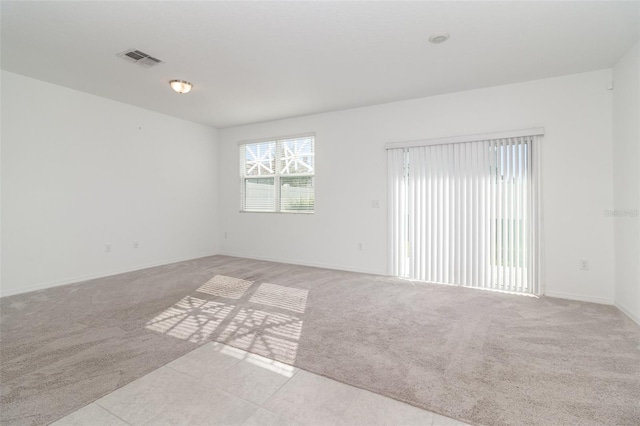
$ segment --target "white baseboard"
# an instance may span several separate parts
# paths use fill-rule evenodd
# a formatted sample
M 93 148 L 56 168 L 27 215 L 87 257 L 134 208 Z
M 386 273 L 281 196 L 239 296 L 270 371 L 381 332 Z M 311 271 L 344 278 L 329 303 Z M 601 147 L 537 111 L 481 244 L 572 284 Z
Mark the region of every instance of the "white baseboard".
M 572 300 L 588 302 L 601 304 L 612 305 L 614 304 L 612 299 L 603 298 L 587 296 L 580 295 L 569 293 L 550 291 L 545 291 L 545 296 Z
M 390 276 L 387 274 L 381 274 L 380 272 L 367 269 L 357 268 L 341 265 L 336 265 L 317 262 L 311 262 L 263 256 L 256 256 L 239 253 L 235 253 L 227 251 L 222 251 L 217 254 L 227 256 L 266 261 L 305 266 L 306 266 L 345 271 L 376 275 Z M 569 293 L 550 291 L 546 291 L 544 295 L 550 297 L 595 303 L 609 305 L 614 305 L 613 299 L 586 296 Z
M 184 261 L 192 260 L 210 256 L 221 255 L 250 259 L 329 269 L 360 273 L 376 275 L 386 275 L 372 270 L 361 268 L 355 268 L 342 265 L 336 265 L 317 262 L 309 262 L 296 260 L 259 256 L 248 256 L 243 254 L 224 251 L 216 253 L 207 253 L 180 258 L 166 259 L 161 261 L 138 265 L 134 267 L 122 269 L 105 273 L 90 274 L 66 279 L 52 281 L 5 292 L 0 289 L 0 297 L 6 297 L 19 294 L 91 280 L 139 270 Z M 635 322 L 640 325 L 640 317 L 631 311 L 629 308 L 622 304 L 609 299 L 585 296 L 562 292 L 546 291 L 544 296 L 610 305 L 614 305 Z
M 289 264 L 313 267 L 359 273 L 375 275 L 383 275 L 387 276 L 387 274 L 382 274 L 378 271 L 374 271 L 362 268 L 357 268 L 341 265 L 335 265 L 317 262 L 309 262 L 296 260 L 259 256 L 255 256 L 230 252 L 222 251 L 217 254 L 228 256 L 249 259 Z
M 615 302 L 614 305 L 631 319 L 639 325 L 640 325 L 640 315 L 637 314 L 633 312 L 633 311 L 623 304 L 619 302 Z
M 91 274 L 47 282 L 8 291 L 3 291 L 0 287 L 0 297 L 6 297 L 44 289 L 66 285 L 120 274 L 178 262 L 192 260 L 216 255 L 218 253 L 205 253 L 207 254 L 194 255 L 186 257 L 169 259 L 151 263 L 136 265 L 138 266 L 103 273 Z

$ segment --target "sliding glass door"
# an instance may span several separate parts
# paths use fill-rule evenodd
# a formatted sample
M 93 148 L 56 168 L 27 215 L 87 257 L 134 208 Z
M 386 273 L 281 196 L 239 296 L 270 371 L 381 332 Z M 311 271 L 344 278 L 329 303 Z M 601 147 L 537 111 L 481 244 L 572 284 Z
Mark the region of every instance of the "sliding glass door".
M 538 136 L 521 136 L 506 138 L 388 149 L 390 210 L 390 264 L 393 275 L 431 282 L 454 284 L 471 287 L 535 294 L 539 293 L 537 271 L 538 257 L 538 191 L 535 148 Z

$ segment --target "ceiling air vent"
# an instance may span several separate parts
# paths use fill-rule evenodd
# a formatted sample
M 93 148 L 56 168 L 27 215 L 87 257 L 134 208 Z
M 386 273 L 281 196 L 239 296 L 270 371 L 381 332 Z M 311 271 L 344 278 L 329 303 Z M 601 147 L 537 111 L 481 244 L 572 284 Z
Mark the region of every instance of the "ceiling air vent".
M 125 51 L 118 54 L 117 56 L 130 62 L 135 63 L 146 68 L 157 65 L 162 63 L 163 61 L 152 56 L 146 53 L 139 50 L 134 49 L 130 49 Z

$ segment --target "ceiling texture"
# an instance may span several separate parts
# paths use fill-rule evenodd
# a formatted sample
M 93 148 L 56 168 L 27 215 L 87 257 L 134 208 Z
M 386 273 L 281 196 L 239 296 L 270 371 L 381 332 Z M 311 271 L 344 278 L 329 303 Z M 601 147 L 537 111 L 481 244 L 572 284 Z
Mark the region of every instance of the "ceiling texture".
M 640 1 L 440 2 L 218 2 L 90 1 L 60 2 L 1 1 L 1 69 L 219 128 L 389 102 L 609 68 L 639 39 Z M 128 48 L 139 49 L 165 62 L 147 69 L 115 56 Z M 182 96 L 173 92 L 167 83 L 172 79 L 186 79 L 195 85 L 191 93 Z M 438 46 L 428 42 L 429 35 L 440 32 L 451 33 L 450 40 Z

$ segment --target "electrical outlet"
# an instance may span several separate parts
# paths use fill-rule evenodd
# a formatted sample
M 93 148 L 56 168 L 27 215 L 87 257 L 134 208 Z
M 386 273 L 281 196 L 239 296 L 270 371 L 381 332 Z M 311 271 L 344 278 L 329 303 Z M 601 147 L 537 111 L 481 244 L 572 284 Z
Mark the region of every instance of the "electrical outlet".
M 105 253 L 110 253 L 111 251 L 111 245 L 110 243 L 106 243 L 105 246 Z
M 135 249 L 139 248 L 139 243 L 138 241 L 134 241 L 133 244 L 133 248 Z
M 224 232 L 224 239 L 227 239 L 228 235 L 227 232 Z
M 587 260 L 580 260 L 580 270 L 589 270 L 589 261 Z
M 362 243 L 358 243 L 358 250 L 361 251 L 363 250 L 363 245 Z

